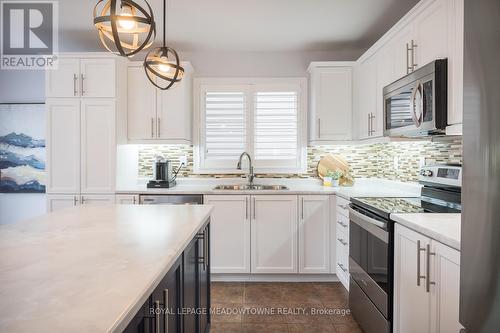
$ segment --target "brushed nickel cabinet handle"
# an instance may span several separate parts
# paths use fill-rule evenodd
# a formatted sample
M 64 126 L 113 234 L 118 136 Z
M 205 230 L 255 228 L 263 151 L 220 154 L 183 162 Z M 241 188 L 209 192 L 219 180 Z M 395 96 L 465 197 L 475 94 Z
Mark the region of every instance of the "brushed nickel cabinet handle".
M 321 138 L 321 119 L 319 118 L 318 117 L 317 122 L 318 134 L 318 138 Z
M 82 197 L 81 195 L 81 204 L 85 204 L 86 200 L 83 195 Z
M 74 196 L 74 201 L 73 199 L 74 205 L 75 207 L 78 203 L 78 199 L 77 196 Z
M 157 120 L 157 137 L 160 138 L 161 136 L 161 118 L 158 117 Z
M 248 219 L 248 197 L 245 197 L 245 217 L 247 221 Z
M 168 328 L 168 323 L 169 305 L 169 289 L 164 289 L 164 302 L 165 306 L 164 325 L 164 329 L 165 333 L 168 333 L 169 329 Z
M 345 210 L 348 208 L 348 205 L 339 205 L 339 207 Z
M 152 116 L 151 121 L 151 138 L 154 138 L 154 119 Z
M 420 286 L 420 280 L 426 278 L 426 276 L 422 276 L 420 270 L 421 261 L 420 256 L 421 258 L 420 252 L 425 252 L 426 250 L 426 248 L 421 247 L 421 242 L 419 239 L 417 242 L 417 286 Z
M 370 113 L 370 124 L 371 128 L 370 133 L 371 137 L 375 132 L 373 122 L 374 118 L 375 120 L 375 115 L 372 113 Z
M 431 256 L 435 256 L 436 254 L 435 252 L 431 252 L 430 245 L 431 244 L 427 244 L 426 248 L 427 252 L 426 269 L 426 292 L 430 293 L 430 285 L 435 285 L 435 282 L 432 282 L 430 278 L 430 266 L 431 266 L 430 262 L 430 258 Z
M 302 196 L 301 201 L 301 217 L 303 221 L 304 219 L 304 199 Z
M 136 198 L 137 197 L 133 196 L 133 203 L 135 206 L 136 202 Z
M 406 70 L 408 75 L 413 69 L 413 66 L 410 66 L 409 61 L 409 53 L 412 52 L 412 49 L 410 48 L 409 43 L 406 43 Z
M 338 221 L 336 222 L 342 226 L 342 227 L 347 228 L 348 225 L 343 223 L 342 221 Z
M 256 200 L 257 199 L 253 198 L 253 209 L 254 221 L 256 218 Z
M 85 76 L 82 72 L 81 77 L 81 89 L 82 97 L 85 93 L 84 84 Z
M 341 269 L 343 272 L 347 272 L 347 270 L 343 265 L 343 264 L 338 263 L 338 265 Z
M 77 96 L 78 91 L 77 90 L 77 84 L 78 78 L 77 74 L 74 74 L 73 83 L 74 83 L 74 96 Z
M 416 62 L 415 64 L 415 57 L 416 47 L 418 47 L 418 45 L 413 41 L 415 40 L 411 40 L 412 60 L 411 69 L 412 73 L 418 66 Z
M 204 234 L 204 259 L 205 257 L 204 264 L 204 268 L 205 272 L 208 268 L 209 260 L 209 232 L 208 225 L 205 229 Z
M 336 239 L 343 245 L 345 246 L 349 244 L 342 239 L 340 238 Z
M 368 136 L 372 135 L 371 134 L 370 119 L 370 114 L 368 114 Z
M 160 331 L 160 303 L 157 299 L 154 303 L 155 305 L 155 333 L 159 333 Z

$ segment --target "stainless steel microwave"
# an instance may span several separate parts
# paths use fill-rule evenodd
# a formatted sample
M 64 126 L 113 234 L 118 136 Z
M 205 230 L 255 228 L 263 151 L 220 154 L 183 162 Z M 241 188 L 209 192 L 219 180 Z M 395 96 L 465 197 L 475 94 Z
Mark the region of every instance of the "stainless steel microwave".
M 383 88 L 384 102 L 384 136 L 418 136 L 427 135 L 444 134 L 447 123 L 447 59 L 438 59 L 422 67 L 389 85 Z

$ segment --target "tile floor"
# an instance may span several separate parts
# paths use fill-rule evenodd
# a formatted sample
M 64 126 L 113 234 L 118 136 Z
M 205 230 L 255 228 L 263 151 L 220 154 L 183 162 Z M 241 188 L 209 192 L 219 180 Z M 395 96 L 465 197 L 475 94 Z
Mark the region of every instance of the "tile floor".
M 349 312 L 348 305 L 347 292 L 340 283 L 239 283 L 213 282 L 212 287 L 212 326 L 211 333 L 251 333 L 255 332 L 264 333 L 363 333 Z

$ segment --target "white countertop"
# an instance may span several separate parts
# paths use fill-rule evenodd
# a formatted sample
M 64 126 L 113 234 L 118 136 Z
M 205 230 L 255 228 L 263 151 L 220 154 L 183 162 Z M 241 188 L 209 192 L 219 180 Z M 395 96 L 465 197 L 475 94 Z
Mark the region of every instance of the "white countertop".
M 461 221 L 461 214 L 457 213 L 412 213 L 408 214 L 391 214 L 391 219 L 426 236 L 460 251 Z
M 121 332 L 208 218 L 212 210 L 212 206 L 147 206 L 117 205 L 113 206 L 83 206 L 66 209 L 28 221 L 0 226 L 0 332 Z
M 286 190 L 250 190 L 246 191 L 242 190 L 216 190 L 212 189 L 217 185 L 230 184 L 245 184 L 247 180 L 240 178 L 235 178 L 231 179 L 223 178 L 204 178 L 186 179 L 180 178 L 176 187 L 168 189 L 148 189 L 145 182 L 119 186 L 116 192 L 118 194 L 230 194 L 280 194 L 284 195 L 289 194 L 337 194 L 347 199 L 351 197 L 419 197 L 421 186 L 415 183 L 405 183 L 383 179 L 371 178 L 364 178 L 356 179 L 355 184 L 350 187 L 324 187 L 320 180 L 316 179 L 258 178 L 253 182 L 256 184 L 266 184 L 285 185 L 290 189 Z

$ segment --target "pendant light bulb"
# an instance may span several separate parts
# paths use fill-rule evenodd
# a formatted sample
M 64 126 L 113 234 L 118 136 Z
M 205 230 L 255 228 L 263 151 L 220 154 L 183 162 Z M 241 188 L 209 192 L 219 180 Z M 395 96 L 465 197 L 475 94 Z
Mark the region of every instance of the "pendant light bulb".
M 132 9 L 129 5 L 124 5 L 121 10 L 120 17 L 118 20 L 120 27 L 126 30 L 130 30 L 135 28 L 137 24 L 133 21 L 132 16 L 133 16 Z

